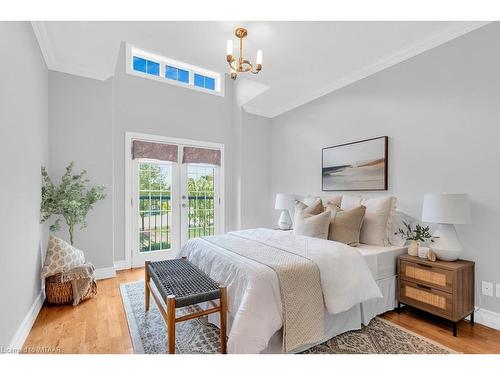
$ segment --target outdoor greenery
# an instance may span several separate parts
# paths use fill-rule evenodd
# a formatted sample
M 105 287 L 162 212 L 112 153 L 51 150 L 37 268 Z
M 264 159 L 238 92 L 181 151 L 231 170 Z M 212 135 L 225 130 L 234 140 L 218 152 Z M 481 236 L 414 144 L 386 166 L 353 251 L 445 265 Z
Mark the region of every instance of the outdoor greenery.
M 395 235 L 399 234 L 403 239 L 408 240 L 414 240 L 420 242 L 425 242 L 425 240 L 430 239 L 431 242 L 434 242 L 434 237 L 430 234 L 430 230 L 429 226 L 424 227 L 418 224 L 417 223 L 414 230 L 410 224 L 403 221 L 404 229 L 399 228 Z
M 41 167 L 42 181 L 41 223 L 45 222 L 54 215 L 61 215 L 67 224 L 70 237 L 70 241 L 73 246 L 74 242 L 74 230 L 78 224 L 82 230 L 86 225 L 86 217 L 89 211 L 93 208 L 95 203 L 105 198 L 105 186 L 96 186 L 88 187 L 89 179 L 85 178 L 87 172 L 84 170 L 78 174 L 73 174 L 74 162 L 71 162 L 66 169 L 59 186 L 55 186 L 48 174 L 45 167 Z M 50 230 L 54 232 L 61 230 L 60 218 L 57 218 L 55 222 L 50 226 Z
M 140 247 L 141 251 L 149 251 L 170 248 L 171 244 L 171 206 L 171 185 L 169 173 L 169 168 L 155 163 L 140 163 L 139 183 Z M 189 211 L 188 216 L 189 224 L 188 237 L 192 238 L 205 235 L 214 234 L 214 181 L 210 171 L 196 175 L 190 175 L 187 182 Z

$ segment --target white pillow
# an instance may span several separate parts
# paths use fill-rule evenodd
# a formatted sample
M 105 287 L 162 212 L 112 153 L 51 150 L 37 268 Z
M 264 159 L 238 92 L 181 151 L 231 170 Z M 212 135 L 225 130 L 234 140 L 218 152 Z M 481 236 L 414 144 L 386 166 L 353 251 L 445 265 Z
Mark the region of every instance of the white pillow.
M 389 197 L 362 199 L 361 204 L 367 207 L 360 234 L 360 242 L 365 244 L 379 246 L 389 246 L 391 235 L 393 218 L 396 207 L 396 198 L 392 196 L 387 196 Z
M 68 271 L 85 263 L 84 255 L 83 251 L 77 249 L 68 243 L 61 239 L 50 235 L 49 239 L 48 248 L 43 268 L 41 274 L 41 278 L 45 278 L 59 273 Z
M 395 210 L 392 222 L 392 227 L 389 239 L 392 245 L 401 247 L 405 245 L 406 239 L 402 238 L 398 233 L 398 229 L 404 229 L 404 222 L 414 226 L 416 220 L 404 212 L 400 210 Z
M 340 209 L 345 210 L 350 210 L 359 206 L 362 204 L 362 199 L 360 196 L 348 195 L 343 195 L 341 201 Z
M 311 196 L 306 196 L 305 198 L 304 196 L 303 202 L 305 205 L 310 206 L 314 203 L 316 203 L 317 200 L 321 198 L 317 197 Z

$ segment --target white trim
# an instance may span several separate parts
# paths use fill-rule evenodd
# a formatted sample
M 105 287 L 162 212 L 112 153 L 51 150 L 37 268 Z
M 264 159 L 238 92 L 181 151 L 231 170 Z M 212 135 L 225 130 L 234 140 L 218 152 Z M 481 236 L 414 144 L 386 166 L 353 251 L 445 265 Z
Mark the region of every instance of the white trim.
M 117 260 L 119 261 L 115 261 L 114 264 L 115 271 L 117 271 L 129 269 L 131 268 L 131 264 L 130 261 L 124 260 Z
M 104 279 L 113 278 L 116 276 L 115 268 L 114 266 L 112 267 L 101 268 L 95 269 L 94 274 L 95 279 L 98 280 Z
M 132 192 L 132 141 L 136 140 L 153 141 L 181 145 L 205 147 L 219 149 L 221 152 L 221 163 L 219 175 L 220 180 L 219 184 L 220 196 L 221 200 L 220 207 L 220 227 L 223 233 L 225 230 L 225 170 L 224 172 L 225 161 L 224 144 L 211 142 L 171 137 L 143 133 L 131 132 L 125 131 L 125 195 L 124 199 L 125 215 L 125 260 L 118 261 L 122 265 L 128 264 L 130 269 L 132 262 L 132 244 L 130 236 L 131 220 L 133 214 L 132 210 L 133 208 L 130 201 Z
M 43 305 L 45 298 L 44 291 L 40 290 L 28 312 L 24 318 L 10 342 L 8 349 L 15 351 L 19 353 L 23 346 L 25 341 L 28 336 L 35 321 Z
M 474 321 L 479 324 L 498 330 L 500 330 L 500 313 L 495 312 L 481 308 L 476 308 L 474 315 Z M 468 316 L 465 320 L 469 320 Z
M 352 73 L 345 76 L 334 82 L 327 84 L 321 88 L 312 91 L 274 110 L 260 110 L 249 106 L 245 106 L 245 110 L 250 113 L 272 118 L 284 113 L 353 83 L 383 70 L 404 61 L 416 56 L 424 52 L 484 26 L 491 22 L 475 22 L 465 21 L 463 22 L 454 22 L 450 27 L 445 30 L 440 31 L 422 40 L 416 42 L 376 61 Z
M 136 47 L 126 42 L 126 53 L 125 70 L 127 74 L 168 84 L 220 97 L 224 97 L 225 93 L 225 82 L 224 84 L 225 75 L 217 72 L 208 70 L 203 68 L 179 61 L 145 50 Z M 152 60 L 160 64 L 160 68 L 159 76 L 138 72 L 132 69 L 132 59 L 133 55 Z M 189 71 L 189 83 L 186 83 L 165 78 L 164 72 L 166 65 L 171 65 L 178 68 Z M 215 80 L 215 90 L 206 89 L 194 86 L 194 73 L 206 76 Z
M 31 21 L 32 28 L 36 37 L 43 56 L 48 69 L 54 69 L 55 61 L 52 45 L 44 22 L 40 21 Z
M 87 78 L 103 81 L 113 76 L 113 74 L 108 74 L 102 75 L 75 64 L 66 62 L 62 63 L 56 60 L 51 40 L 44 21 L 31 21 L 32 28 L 36 37 L 41 51 L 48 69 L 54 71 L 70 74 Z

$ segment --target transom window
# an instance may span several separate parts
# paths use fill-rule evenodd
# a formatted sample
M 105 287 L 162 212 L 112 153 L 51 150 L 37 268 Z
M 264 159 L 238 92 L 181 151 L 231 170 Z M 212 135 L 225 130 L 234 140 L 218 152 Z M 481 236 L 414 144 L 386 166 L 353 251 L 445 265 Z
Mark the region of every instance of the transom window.
M 223 89 L 222 74 L 215 72 L 206 69 L 188 64 L 135 48 L 127 44 L 127 66 L 126 70 L 128 74 L 134 75 L 175 85 L 221 96 L 224 95 Z
M 133 69 L 136 71 L 145 73 L 157 76 L 159 75 L 159 71 L 160 65 L 159 63 L 142 58 L 135 56 L 133 58 Z
M 185 70 L 181 69 L 171 66 L 167 65 L 166 67 L 166 71 L 165 75 L 167 79 L 175 80 L 180 82 L 189 83 L 189 72 Z
M 194 74 L 194 82 L 195 86 L 200 87 L 202 87 L 210 90 L 214 90 L 215 88 L 215 81 L 213 78 L 204 76 L 199 74 Z

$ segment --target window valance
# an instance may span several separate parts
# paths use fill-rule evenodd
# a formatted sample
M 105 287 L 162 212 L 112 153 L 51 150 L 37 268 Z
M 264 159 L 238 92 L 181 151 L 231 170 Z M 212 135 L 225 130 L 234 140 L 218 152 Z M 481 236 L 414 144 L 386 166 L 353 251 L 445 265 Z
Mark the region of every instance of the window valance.
M 183 163 L 191 163 L 208 164 L 220 166 L 221 164 L 221 151 L 216 149 L 212 149 L 193 147 L 184 147 L 183 158 Z
M 178 146 L 176 145 L 161 143 L 150 142 L 146 141 L 134 140 L 132 148 L 132 158 L 135 159 L 139 158 L 154 159 L 164 161 L 178 162 Z

